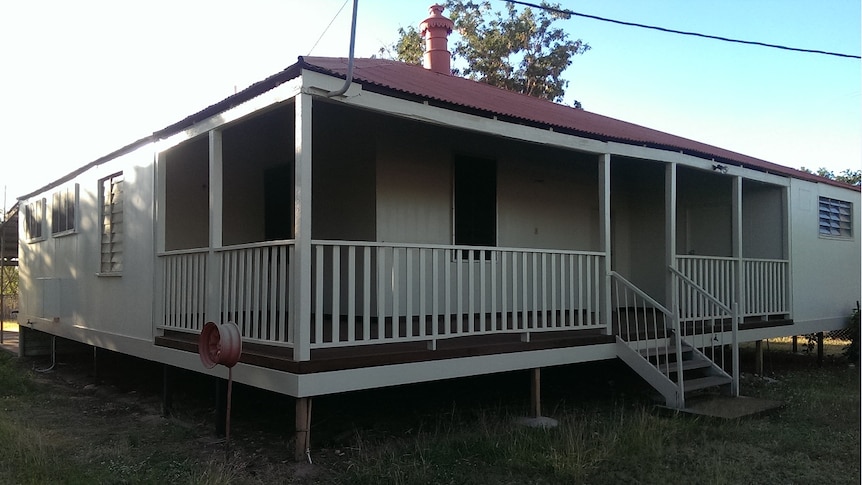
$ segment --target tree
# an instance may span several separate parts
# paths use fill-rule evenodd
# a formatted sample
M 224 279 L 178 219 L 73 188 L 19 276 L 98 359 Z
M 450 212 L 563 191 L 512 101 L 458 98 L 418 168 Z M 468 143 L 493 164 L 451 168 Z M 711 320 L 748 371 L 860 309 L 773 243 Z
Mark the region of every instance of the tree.
M 446 4 L 460 38 L 451 49 L 456 60 L 463 60 L 467 66 L 455 70 L 457 74 L 513 91 L 558 102 L 562 101 L 569 82 L 561 77 L 563 73 L 571 64 L 573 56 L 585 53 L 591 47 L 580 39 L 572 40 L 564 30 L 554 27 L 553 23 L 559 19 L 568 19 L 570 15 L 559 12 L 559 6 L 545 3 L 540 4 L 552 10 L 539 9 L 537 13 L 529 7 L 518 12 L 512 3 L 507 3 L 507 13 L 493 12 L 489 1 L 476 2 L 461 0 L 452 0 Z M 381 49 L 380 53 L 408 63 L 420 64 L 424 47 L 422 40 L 415 28 L 411 27 L 407 29 L 399 28 L 399 40 L 390 48 Z M 576 100 L 576 108 L 581 106 Z
M 399 40 L 391 46 L 382 47 L 379 51 L 381 55 L 389 58 L 393 58 L 406 63 L 420 65 L 423 63 L 424 50 L 424 42 L 419 33 L 413 25 L 406 29 L 402 27 L 398 28 Z
M 0 287 L 0 294 L 5 295 L 17 295 L 18 291 L 18 267 L 10 265 L 2 265 L 3 279 L 3 287 Z
M 804 172 L 817 175 L 823 177 L 852 185 L 862 185 L 862 170 L 845 169 L 836 176 L 833 172 L 824 167 L 820 167 L 815 172 L 805 167 L 801 167 L 800 170 Z
M 862 184 L 862 170 L 856 170 L 846 169 L 836 176 L 835 175 L 835 180 L 843 182 L 852 185 L 858 185 Z

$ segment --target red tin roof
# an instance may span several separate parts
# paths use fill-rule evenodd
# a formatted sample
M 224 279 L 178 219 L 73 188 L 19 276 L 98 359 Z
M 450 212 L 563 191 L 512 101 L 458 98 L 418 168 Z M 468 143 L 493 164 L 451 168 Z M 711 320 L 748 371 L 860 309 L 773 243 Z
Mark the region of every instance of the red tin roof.
M 502 119 L 545 127 L 593 139 L 678 151 L 719 162 L 802 179 L 845 187 L 849 185 L 728 150 L 612 118 L 506 90 L 464 78 L 436 73 L 418 66 L 382 59 L 354 59 L 354 81 L 364 85 L 364 89 L 380 91 L 389 94 L 419 98 L 451 109 L 482 113 Z M 348 62 L 347 58 L 300 57 L 298 64 L 303 68 L 344 78 L 346 74 Z
M 710 145 L 601 115 L 509 91 L 476 81 L 426 70 L 422 67 L 391 60 L 355 58 L 353 81 L 363 85 L 363 89 L 388 95 L 423 101 L 450 109 L 488 116 L 496 116 L 502 120 L 548 128 L 592 139 L 677 151 L 731 165 L 736 165 L 776 174 L 858 190 L 860 188 Z M 189 128 L 196 123 L 234 107 L 301 75 L 302 68 L 341 78 L 346 78 L 348 62 L 347 58 L 305 57 L 300 56 L 295 64 L 221 101 L 98 159 L 31 193 L 20 197 L 24 199 L 71 179 L 90 168 L 122 155 L 154 141 L 162 139 Z

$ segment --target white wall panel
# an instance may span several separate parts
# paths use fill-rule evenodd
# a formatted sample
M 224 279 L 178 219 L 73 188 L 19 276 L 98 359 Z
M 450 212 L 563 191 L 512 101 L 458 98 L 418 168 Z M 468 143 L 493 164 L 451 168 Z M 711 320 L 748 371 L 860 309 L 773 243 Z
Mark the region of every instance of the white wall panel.
M 793 319 L 800 322 L 848 317 L 860 297 L 860 268 L 862 264 L 860 253 L 860 193 L 853 190 L 799 180 L 792 180 L 790 190 L 791 238 L 791 262 L 793 293 Z M 853 206 L 853 236 L 848 239 L 823 238 L 819 234 L 818 198 L 821 196 L 852 202 Z

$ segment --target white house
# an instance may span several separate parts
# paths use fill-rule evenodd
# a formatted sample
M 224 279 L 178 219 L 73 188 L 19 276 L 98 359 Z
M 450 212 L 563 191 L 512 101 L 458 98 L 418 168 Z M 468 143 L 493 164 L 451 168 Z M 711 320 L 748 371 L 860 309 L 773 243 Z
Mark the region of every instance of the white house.
M 382 59 L 355 59 L 346 91 L 339 94 L 352 62 L 347 59 L 302 57 L 285 70 L 183 120 L 97 160 L 20 199 L 20 325 L 41 332 L 195 371 L 224 375 L 224 368 L 204 369 L 197 354 L 197 338 L 205 322 L 236 322 L 243 338 L 243 354 L 233 372 L 234 380 L 299 398 L 377 387 L 621 357 L 653 384 L 671 406 L 683 407 L 686 392 L 715 385 L 738 389 L 733 379 L 736 342 L 841 329 L 860 294 L 859 188 L 683 138 L 449 75 L 447 66 L 433 70 Z

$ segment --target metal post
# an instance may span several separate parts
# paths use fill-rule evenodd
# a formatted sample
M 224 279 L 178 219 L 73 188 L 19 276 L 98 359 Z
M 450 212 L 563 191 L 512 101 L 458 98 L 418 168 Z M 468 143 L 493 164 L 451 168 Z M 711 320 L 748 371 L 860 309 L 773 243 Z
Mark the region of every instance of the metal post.
M 215 378 L 215 389 L 216 393 L 215 400 L 215 424 L 217 436 L 224 436 L 226 432 L 225 428 L 227 411 L 227 387 L 224 380 L 220 378 Z
M 232 365 L 228 369 L 229 376 L 227 385 L 226 408 L 225 425 L 225 429 L 226 445 L 230 445 L 230 425 L 231 409 L 232 387 Z
M 824 332 L 817 332 L 817 355 L 818 367 L 822 367 L 823 363 L 824 351 Z
M 5 193 L 4 196 L 4 206 L 3 219 L 0 223 L 0 344 L 4 343 L 4 326 L 6 310 L 5 300 L 6 284 L 5 278 L 6 268 L 5 242 L 6 238 L 6 225 L 5 202 Z

